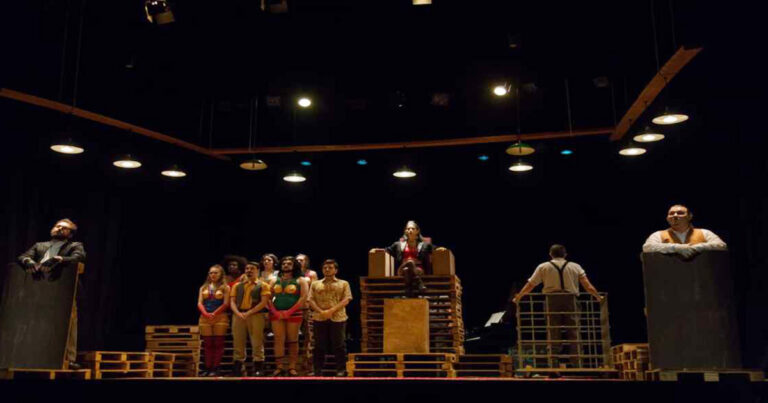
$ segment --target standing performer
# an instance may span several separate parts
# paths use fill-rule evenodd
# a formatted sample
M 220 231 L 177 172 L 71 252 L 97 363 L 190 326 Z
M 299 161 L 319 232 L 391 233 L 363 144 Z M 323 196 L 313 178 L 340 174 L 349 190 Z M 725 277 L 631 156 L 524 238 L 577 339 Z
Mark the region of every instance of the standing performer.
M 302 319 L 301 307 L 305 304 L 308 292 L 307 282 L 301 274 L 301 268 L 297 260 L 291 256 L 287 256 L 280 259 L 281 276 L 272 280 L 271 287 L 273 299 L 269 305 L 271 316 L 272 329 L 274 333 L 274 348 L 277 367 L 272 376 L 297 376 L 296 366 L 298 359 L 298 334 Z M 288 348 L 288 371 L 285 370 L 284 358 L 286 344 Z
M 691 225 L 693 215 L 687 207 L 683 205 L 673 205 L 669 210 L 666 218 L 670 228 L 666 230 L 658 231 L 654 233 L 648 238 L 643 246 L 643 252 L 650 253 L 655 252 L 667 254 L 678 254 L 687 259 L 691 258 L 702 251 L 713 250 L 728 250 L 724 241 L 711 231 L 705 229 L 695 228 Z
M 550 247 L 549 254 L 552 260 L 539 264 L 523 288 L 512 300 L 517 305 L 523 297 L 539 284 L 543 283 L 543 292 L 546 296 L 546 304 L 548 323 L 548 335 L 550 348 L 553 354 L 566 354 L 565 348 L 567 344 L 568 355 L 577 355 L 577 343 L 562 344 L 551 340 L 576 340 L 578 319 L 576 314 L 577 310 L 576 297 L 579 292 L 579 283 L 601 303 L 604 299 L 589 281 L 585 272 L 578 263 L 565 261 L 567 254 L 564 245 L 555 244 Z M 572 364 L 576 363 L 577 359 L 570 359 Z M 557 314 L 549 312 L 561 312 Z M 560 352 L 554 352 L 557 348 Z
M 335 356 L 336 370 L 336 376 L 345 376 L 346 350 L 344 342 L 347 316 L 345 308 L 352 299 L 349 283 L 336 277 L 339 267 L 337 261 L 328 258 L 323 264 L 322 269 L 324 276 L 322 280 L 313 282 L 310 289 L 308 300 L 314 312 L 313 317 L 315 344 L 313 353 L 314 375 L 321 376 L 326 354 L 329 345 Z
M 201 314 L 199 320 L 200 331 L 203 341 L 206 369 L 201 376 L 217 376 L 224 348 L 224 339 L 229 323 L 226 303 L 229 299 L 230 288 L 225 281 L 225 274 L 222 265 L 214 265 L 209 270 L 207 280 L 200 288 L 198 299 L 198 309 Z
M 56 222 L 50 232 L 51 241 L 35 243 L 30 249 L 18 257 L 18 261 L 28 273 L 37 276 L 52 271 L 57 265 L 76 264 L 85 261 L 86 254 L 82 243 L 71 241 L 77 230 L 77 225 L 71 220 L 65 218 Z M 75 301 L 71 313 L 69 334 L 66 349 L 66 357 L 69 369 L 81 369 L 80 365 L 76 363 L 77 353 L 77 305 Z
M 397 273 L 400 276 L 404 276 L 406 297 L 413 297 L 413 285 L 417 287 L 419 293 L 423 293 L 427 290 L 420 276 L 431 273 L 431 257 L 434 247 L 428 238 L 422 237 L 418 224 L 414 221 L 408 221 L 404 230 L 404 236 L 399 240 L 385 249 L 395 260 L 395 264 L 398 268 Z
M 307 301 L 302 308 L 302 312 L 303 318 L 299 334 L 305 336 L 301 344 L 303 346 L 305 353 L 304 355 L 308 358 L 310 357 L 310 344 L 312 336 L 311 333 L 311 322 L 312 318 L 311 311 L 311 307 Z M 303 276 L 306 280 L 309 288 L 311 289 L 311 284 L 318 279 L 317 273 L 310 268 L 310 260 L 307 254 L 300 253 L 296 255 L 296 259 L 301 266 Z
M 224 255 L 222 266 L 226 269 L 225 281 L 231 286 L 241 279 L 247 260 L 245 257 L 234 255 Z
M 267 253 L 262 256 L 260 270 L 261 268 L 260 278 L 264 281 L 269 283 L 272 279 L 277 278 L 278 273 L 275 270 L 275 266 L 278 262 L 277 256 L 271 253 Z
M 259 279 L 258 262 L 249 262 L 245 267 L 245 277 L 234 286 L 231 291 L 232 328 L 234 355 L 234 376 L 249 376 L 245 370 L 245 356 L 246 334 L 250 337 L 252 351 L 254 370 L 253 376 L 263 376 L 263 371 L 265 354 L 264 349 L 264 331 L 268 301 L 271 294 L 269 284 Z

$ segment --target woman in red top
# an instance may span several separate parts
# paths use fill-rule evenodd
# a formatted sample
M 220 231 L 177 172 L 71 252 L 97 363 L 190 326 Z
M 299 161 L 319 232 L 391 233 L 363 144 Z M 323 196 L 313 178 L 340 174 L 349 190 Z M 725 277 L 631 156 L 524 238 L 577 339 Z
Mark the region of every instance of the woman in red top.
M 416 285 L 419 293 L 424 293 L 426 289 L 421 278 L 423 274 L 431 272 L 430 260 L 434 247 L 430 241 L 426 238 L 422 237 L 419 226 L 416 222 L 411 220 L 406 223 L 403 237 L 398 241 L 386 248 L 387 252 L 395 258 L 395 264 L 398 268 L 397 275 L 405 277 L 405 291 L 406 297 L 413 297 L 413 285 Z

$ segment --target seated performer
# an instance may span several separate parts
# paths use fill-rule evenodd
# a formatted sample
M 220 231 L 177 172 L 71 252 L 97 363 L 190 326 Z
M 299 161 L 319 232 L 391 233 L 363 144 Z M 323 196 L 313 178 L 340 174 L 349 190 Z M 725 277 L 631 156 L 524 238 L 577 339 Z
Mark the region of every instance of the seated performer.
M 247 260 L 245 257 L 234 255 L 225 255 L 223 259 L 222 265 L 226 270 L 225 280 L 231 288 L 237 281 L 239 281 L 243 273 Z
M 643 246 L 643 252 L 650 253 L 656 252 L 667 254 L 678 254 L 687 259 L 691 258 L 702 251 L 713 250 L 727 250 L 727 245 L 715 234 L 711 231 L 705 229 L 695 228 L 691 225 L 693 215 L 687 207 L 683 205 L 674 205 L 669 210 L 667 216 L 667 222 L 671 225 L 669 229 L 655 232 L 648 238 Z
M 413 297 L 413 285 L 415 284 L 419 293 L 423 293 L 427 290 L 420 276 L 431 273 L 431 255 L 434 249 L 433 245 L 428 238 L 422 237 L 419 226 L 416 222 L 411 220 L 407 222 L 404 232 L 404 236 L 385 249 L 394 258 L 398 276 L 403 276 L 405 281 L 405 291 L 406 297 Z
M 578 308 L 576 302 L 576 296 L 579 292 L 579 283 L 601 303 L 604 299 L 589 281 L 585 272 L 578 263 L 565 261 L 567 254 L 564 246 L 556 244 L 550 247 L 549 254 L 552 260 L 539 264 L 523 288 L 512 300 L 517 305 L 523 297 L 539 284 L 543 283 L 543 292 L 546 296 L 546 306 L 547 312 L 576 312 Z M 577 340 L 577 319 L 575 314 L 548 314 L 548 340 Z M 548 343 L 553 354 L 566 354 L 564 346 L 557 342 Z M 568 348 L 568 354 L 576 354 L 577 346 L 572 342 Z M 566 326 L 564 339 L 561 334 L 562 326 Z M 571 363 L 576 364 L 577 360 L 572 357 Z M 554 352 L 559 347 L 560 353 Z
M 85 261 L 86 254 L 82 243 L 71 241 L 77 230 L 76 224 L 69 219 L 65 218 L 56 222 L 50 232 L 51 241 L 35 243 L 30 249 L 18 257 L 18 261 L 26 271 L 34 276 L 38 276 L 51 271 L 58 265 L 75 264 Z M 80 369 L 80 365 L 76 363 L 77 353 L 77 304 L 73 303 L 70 328 L 66 350 L 66 358 L 69 364 L 69 369 Z
M 303 317 L 301 309 L 304 305 L 308 294 L 308 285 L 301 272 L 301 267 L 293 256 L 285 256 L 280 261 L 280 278 L 273 278 L 270 284 L 273 298 L 269 305 L 271 323 L 274 334 L 274 344 L 275 358 L 277 367 L 272 376 L 297 376 L 296 366 L 298 359 L 298 333 Z M 285 370 L 284 358 L 286 345 L 288 345 L 288 371 Z
M 263 376 L 265 354 L 264 349 L 264 331 L 266 319 L 267 306 L 270 294 L 269 284 L 259 279 L 258 262 L 249 262 L 245 267 L 245 276 L 235 284 L 230 293 L 232 315 L 232 329 L 234 353 L 234 376 L 248 376 L 245 370 L 245 359 L 246 333 L 249 337 L 251 342 L 254 370 L 253 376 Z
M 228 315 L 226 310 L 230 289 L 225 280 L 224 269 L 219 265 L 214 265 L 209 270 L 206 282 L 200 287 L 198 299 L 198 308 L 200 312 L 199 323 L 200 332 L 202 337 L 205 360 L 205 370 L 200 376 L 218 376 L 219 368 L 224 349 L 224 339 L 229 323 Z
M 328 345 L 335 356 L 336 370 L 336 376 L 346 376 L 345 369 L 346 362 L 345 333 L 347 316 L 345 308 L 352 299 L 349 283 L 336 277 L 338 270 L 338 263 L 332 259 L 328 259 L 323 264 L 322 270 L 324 275 L 323 279 L 312 283 L 309 293 L 308 301 L 314 312 L 313 317 L 315 344 L 313 354 L 314 374 L 320 377 L 325 361 Z

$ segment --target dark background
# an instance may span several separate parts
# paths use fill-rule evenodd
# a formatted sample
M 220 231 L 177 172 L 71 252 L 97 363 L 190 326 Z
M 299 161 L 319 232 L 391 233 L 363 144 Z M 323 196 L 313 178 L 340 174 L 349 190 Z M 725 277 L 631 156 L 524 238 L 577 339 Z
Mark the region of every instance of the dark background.
M 0 183 L 4 200 L 0 214 L 0 260 L 10 261 L 36 241 L 44 240 L 55 220 L 66 216 L 77 222 L 88 253 L 81 317 L 81 349 L 143 349 L 143 325 L 196 323 L 195 297 L 208 267 L 229 252 L 256 258 L 264 253 L 310 255 L 314 267 L 330 256 L 341 262 L 340 277 L 351 280 L 354 292 L 367 269 L 367 250 L 396 241 L 406 221 L 414 218 L 437 245 L 451 248 L 464 289 L 464 318 L 468 327 L 481 326 L 491 313 L 504 309 L 512 283 L 525 281 L 553 243 L 563 243 L 599 289 L 609 293 L 613 342 L 645 341 L 640 248 L 649 233 L 665 227 L 666 208 L 677 202 L 691 207 L 696 225 L 716 232 L 730 245 L 746 366 L 759 366 L 766 346 L 768 206 L 765 187 L 764 69 L 754 50 L 757 25 L 745 8 L 708 9 L 698 2 L 672 2 L 654 2 L 661 64 L 681 45 L 705 47 L 631 129 L 636 133 L 666 104 L 689 112 L 691 120 L 662 130 L 668 137 L 637 158 L 622 158 L 606 136 L 535 142 L 534 170 L 522 175 L 509 172 L 505 145 L 352 153 L 262 156 L 271 167 L 265 172 L 245 172 L 234 162 L 219 161 L 119 131 L 0 98 Z M 142 21 L 141 1 L 109 4 L 71 2 L 33 1 L 14 4 L 5 18 L 1 86 L 72 104 L 76 93 L 77 106 L 212 147 L 247 147 L 249 140 L 249 102 L 259 100 L 254 143 L 260 145 L 322 144 L 412 140 L 568 129 L 564 79 L 569 81 L 573 130 L 614 125 L 656 71 L 649 2 L 519 5 L 475 2 L 415 8 L 404 2 L 295 2 L 289 15 L 267 15 L 246 2 L 175 2 L 177 23 L 155 28 Z M 78 157 L 56 154 L 47 149 L 60 131 L 75 128 L 87 151 Z M 518 87 L 533 82 L 538 90 L 499 101 L 488 89 L 502 79 Z M 313 161 L 304 184 L 288 184 L 280 178 L 302 158 Z M 133 172 L 111 166 L 115 154 L 136 153 L 145 165 Z M 190 175 L 182 180 L 167 180 L 158 172 L 173 161 L 182 163 Z M 290 97 L 301 92 L 317 99 L 313 109 L 294 111 Z M 390 172 L 406 162 L 419 173 L 413 180 L 396 180 Z M 432 92 L 450 92 L 452 104 L 442 109 L 429 104 Z M 358 301 L 349 306 L 353 334 L 359 335 Z M 80 64 L 76 61 L 79 17 L 84 17 Z M 281 95 L 283 106 L 269 109 L 264 102 L 267 95 Z M 508 48 L 508 36 L 524 38 L 518 50 Z M 607 76 L 609 88 L 596 88 L 593 78 Z M 570 157 L 557 153 L 564 146 L 575 151 Z M 364 156 L 370 164 L 362 167 L 353 163 Z M 480 152 L 491 156 L 486 163 L 476 159 Z M 350 106 L 350 100 L 362 100 L 363 108 Z

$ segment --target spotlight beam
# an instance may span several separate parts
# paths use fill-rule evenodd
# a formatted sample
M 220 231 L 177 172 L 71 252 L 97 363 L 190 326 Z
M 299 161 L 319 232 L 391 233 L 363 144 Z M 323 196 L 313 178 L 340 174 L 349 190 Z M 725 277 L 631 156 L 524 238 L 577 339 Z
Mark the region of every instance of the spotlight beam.
M 446 139 L 436 140 L 387 143 L 350 144 L 330 145 L 317 145 L 270 147 L 219 149 L 211 149 L 211 151 L 219 155 L 258 154 L 270 154 L 303 152 L 361 151 L 412 148 L 425 148 L 496 143 L 506 143 L 521 140 L 542 140 L 573 137 L 578 136 L 607 135 L 614 131 L 613 127 L 582 130 L 532 133 L 520 135 L 516 134 L 478 137 Z
M 639 118 L 645 111 L 647 106 L 651 104 L 666 86 L 703 48 L 686 49 L 681 46 L 664 65 L 646 86 L 619 122 L 610 138 L 611 141 L 616 141 L 621 139 L 631 127 L 631 122 L 637 122 Z
M 11 99 L 72 115 L 82 118 L 137 134 L 180 147 L 221 160 L 229 160 L 229 158 L 212 151 L 206 148 L 179 139 L 168 135 L 99 114 L 62 103 L 20 92 L 4 88 L 0 88 L 0 97 Z

